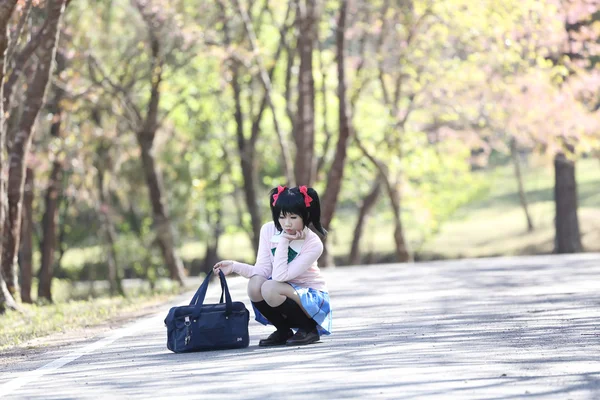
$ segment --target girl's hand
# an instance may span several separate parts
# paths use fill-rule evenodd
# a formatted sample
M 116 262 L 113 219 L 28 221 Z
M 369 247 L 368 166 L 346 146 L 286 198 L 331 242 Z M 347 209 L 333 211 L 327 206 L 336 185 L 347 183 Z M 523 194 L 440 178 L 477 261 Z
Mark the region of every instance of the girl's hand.
M 305 239 L 306 234 L 304 230 L 300 230 L 302 231 L 295 231 L 297 232 L 293 235 L 285 233 L 286 232 L 282 233 L 281 237 L 283 237 L 289 240 L 289 241 L 296 240 L 301 240 Z
M 230 274 L 233 270 L 233 261 L 231 260 L 224 260 L 217 263 L 213 266 L 213 270 L 214 274 L 218 276 L 219 269 L 221 271 L 222 271 L 225 276 Z

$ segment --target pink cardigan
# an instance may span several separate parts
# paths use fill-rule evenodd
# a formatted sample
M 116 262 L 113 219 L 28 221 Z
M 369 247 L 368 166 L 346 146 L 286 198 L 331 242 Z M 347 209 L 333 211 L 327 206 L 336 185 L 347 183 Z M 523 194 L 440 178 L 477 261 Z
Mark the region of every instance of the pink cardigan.
M 296 240 L 290 241 L 282 236 L 275 227 L 274 222 L 268 222 L 262 226 L 260 233 L 260 239 L 256 263 L 252 265 L 238 262 L 233 263 L 233 272 L 248 278 L 257 275 L 267 278 L 271 277 L 275 281 L 292 283 L 301 287 L 311 288 L 322 291 L 327 291 L 326 283 L 317 265 L 317 261 L 323 251 L 323 245 L 319 237 L 308 228 L 303 229 L 306 234 L 304 240 Z M 292 249 L 298 253 L 292 261 L 288 263 L 288 248 Z M 274 255 L 271 249 L 275 249 Z

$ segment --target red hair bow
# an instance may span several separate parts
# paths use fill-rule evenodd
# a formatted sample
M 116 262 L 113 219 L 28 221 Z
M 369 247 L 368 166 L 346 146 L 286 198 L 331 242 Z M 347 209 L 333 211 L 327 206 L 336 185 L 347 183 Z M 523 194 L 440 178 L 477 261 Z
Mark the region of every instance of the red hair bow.
M 300 185 L 299 190 L 304 196 L 305 201 L 305 205 L 307 208 L 310 207 L 310 203 L 314 200 L 308 195 L 307 191 L 307 187 L 305 186 L 301 186 Z
M 278 186 L 277 193 L 273 195 L 273 202 L 272 204 L 274 207 L 279 196 L 286 188 L 286 186 Z

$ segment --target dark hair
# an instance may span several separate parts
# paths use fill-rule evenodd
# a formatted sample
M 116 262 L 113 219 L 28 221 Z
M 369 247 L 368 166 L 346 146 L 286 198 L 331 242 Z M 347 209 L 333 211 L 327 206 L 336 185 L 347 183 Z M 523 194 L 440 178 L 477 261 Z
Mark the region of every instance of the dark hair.
M 279 218 L 282 212 L 284 214 L 292 213 L 300 216 L 305 227 L 312 223 L 315 229 L 325 237 L 328 233 L 322 226 L 320 220 L 321 211 L 320 208 L 320 201 L 317 192 L 312 188 L 307 188 L 307 194 L 313 200 L 307 208 L 304 194 L 300 191 L 300 187 L 293 188 L 286 188 L 278 195 L 274 205 L 274 197 L 278 192 L 278 188 L 271 189 L 269 196 L 269 202 L 272 214 L 273 220 L 278 231 L 282 232 L 282 228 L 279 222 Z

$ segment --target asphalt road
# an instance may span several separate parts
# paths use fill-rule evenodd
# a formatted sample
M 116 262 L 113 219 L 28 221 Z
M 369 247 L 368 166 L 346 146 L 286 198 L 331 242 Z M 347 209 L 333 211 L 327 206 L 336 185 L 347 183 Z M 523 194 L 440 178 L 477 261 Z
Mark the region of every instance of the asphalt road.
M 78 344 L 43 354 L 36 359 L 11 365 L 0 373 L 0 397 L 9 399 L 166 398 L 205 399 L 342 399 L 346 398 L 439 399 L 600 399 L 600 254 L 466 260 L 444 262 L 347 267 L 326 270 L 334 312 L 334 334 L 313 345 L 302 347 L 258 348 L 258 340 L 272 332 L 269 328 L 250 321 L 251 345 L 247 349 L 173 355 L 166 348 L 166 330 L 162 322 L 170 305 L 158 314 Z M 228 279 L 234 299 L 250 304 L 245 292 L 245 278 Z M 217 302 L 218 283 L 213 283 L 206 301 Z

